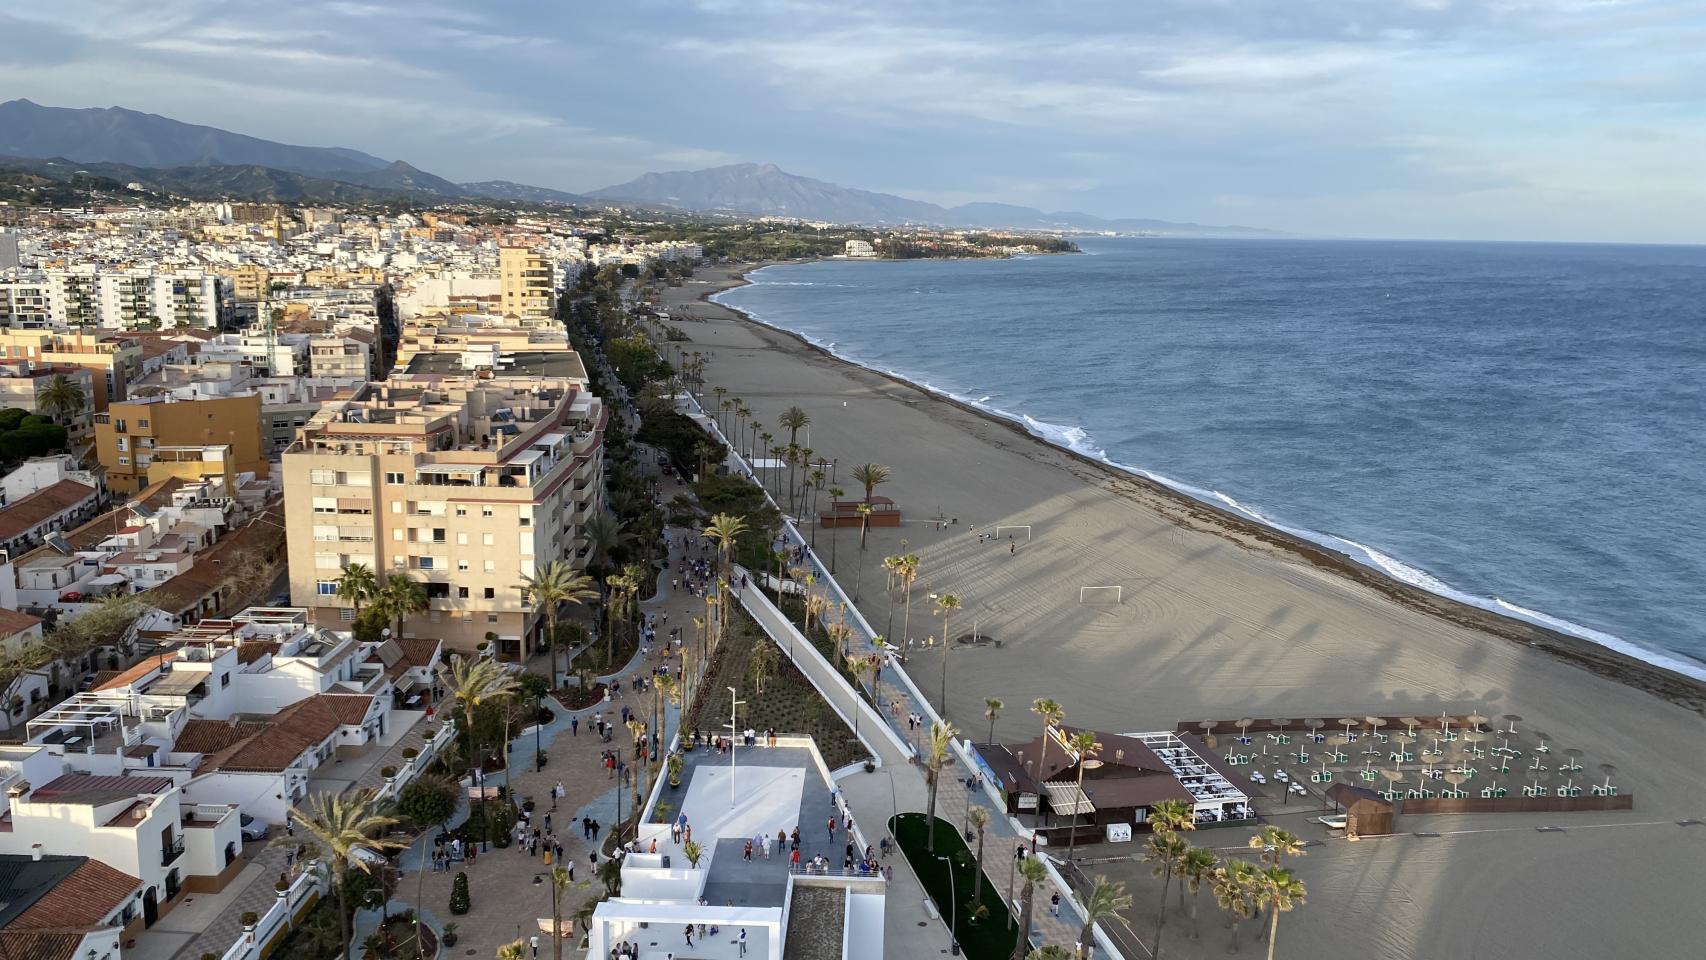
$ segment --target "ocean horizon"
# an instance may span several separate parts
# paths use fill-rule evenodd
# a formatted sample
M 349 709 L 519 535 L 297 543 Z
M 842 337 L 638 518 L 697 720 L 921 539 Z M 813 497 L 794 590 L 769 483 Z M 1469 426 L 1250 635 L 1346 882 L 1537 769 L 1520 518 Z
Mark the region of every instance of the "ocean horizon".
M 1084 255 L 953 261 L 822 261 L 766 267 L 713 299 L 854 362 L 1023 425 L 1039 438 L 1323 546 L 1429 592 L 1588 640 L 1689 676 L 1706 678 L 1706 452 L 1706 247 L 1405 241 L 1081 238 Z

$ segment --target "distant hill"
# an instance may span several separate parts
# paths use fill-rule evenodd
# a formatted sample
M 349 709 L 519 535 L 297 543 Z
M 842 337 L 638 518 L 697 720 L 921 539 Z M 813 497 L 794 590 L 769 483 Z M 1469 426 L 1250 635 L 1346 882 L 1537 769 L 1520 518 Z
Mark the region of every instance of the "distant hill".
M 269 202 L 328 203 L 359 203 L 396 201 L 414 196 L 404 191 L 367 186 L 254 165 L 183 166 L 163 169 L 152 169 L 117 163 L 84 163 L 62 158 L 0 157 L 0 170 L 20 172 L 56 182 L 70 184 L 95 178 L 118 184 L 136 183 L 153 192 L 203 200 L 247 200 Z
M 1058 231 L 1084 231 L 1206 236 L 1285 236 L 1277 231 L 1237 226 L 1213 226 L 1146 219 L 1106 219 L 1080 213 L 1047 213 L 1031 208 L 999 203 L 972 203 L 952 208 L 887 194 L 849 188 L 788 173 L 771 164 L 740 164 L 693 171 L 650 173 L 626 183 L 589 192 L 590 198 L 632 202 L 702 212 L 724 211 L 866 225 L 918 225 Z
M 937 205 L 874 192 L 852 189 L 787 173 L 770 164 L 739 164 L 694 171 L 650 173 L 627 183 L 590 192 L 591 198 L 634 202 L 697 211 L 729 211 L 846 223 L 879 224 L 942 223 L 945 211 Z
M 467 194 L 491 199 L 523 202 L 586 205 L 591 202 L 588 197 L 557 190 L 527 185 L 505 180 L 461 183 L 460 187 Z
M 21 99 L 0 103 L 0 155 L 49 158 L 60 157 L 82 162 L 109 162 L 156 168 L 202 165 L 254 165 L 313 175 L 384 169 L 388 162 L 356 150 L 288 145 L 118 107 L 79 109 L 48 107 Z

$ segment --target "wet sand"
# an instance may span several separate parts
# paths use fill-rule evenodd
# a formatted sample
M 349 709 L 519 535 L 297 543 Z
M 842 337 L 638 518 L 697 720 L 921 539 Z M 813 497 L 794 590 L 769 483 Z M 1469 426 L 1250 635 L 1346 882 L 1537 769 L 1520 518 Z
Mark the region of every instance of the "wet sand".
M 946 712 L 963 730 L 984 738 L 983 698 L 1005 700 L 997 738 L 1034 736 L 1031 699 L 1051 695 L 1066 707 L 1069 722 L 1111 731 L 1167 730 L 1184 718 L 1435 714 L 1443 710 L 1519 715 L 1562 747 L 1580 747 L 1588 764 L 1615 763 L 1615 783 L 1638 798 L 1628 813 L 1400 818 L 1400 830 L 1447 834 L 1326 845 L 1299 866 L 1311 887 L 1310 906 L 1282 920 L 1281 953 L 1333 951 L 1380 957 L 1553 957 L 1685 954 L 1696 947 L 1683 922 L 1706 875 L 1706 827 L 1679 827 L 1674 821 L 1706 816 L 1706 692 L 1693 682 L 1567 637 L 1436 598 L 1037 440 L 1011 425 L 852 365 L 699 298 L 736 282 L 736 269 L 708 267 L 664 296 L 671 311 L 705 319 L 680 324 L 706 358 L 706 388 L 725 386 L 774 434 L 780 410 L 797 404 L 812 417 L 808 446 L 837 461 L 838 485 L 852 492 L 851 465 L 874 460 L 894 473 L 880 489 L 906 512 L 903 528 L 870 530 L 859 602 L 868 620 L 896 638 L 904 615 L 886 592 L 881 557 L 907 549 L 923 559 L 912 606 L 911 636 L 940 635 L 926 595 L 952 590 L 965 604 L 954 616 L 953 634 L 979 630 L 1002 644 L 949 651 Z M 861 575 L 857 531 L 835 536 L 839 580 L 852 592 Z M 1219 956 L 1224 937 L 1205 904 L 1203 942 L 1172 941 L 1180 955 Z M 943 679 L 938 651 L 915 654 L 911 675 L 934 699 Z M 1080 585 L 1122 585 L 1120 605 L 1079 604 Z M 975 532 L 1030 523 L 1035 539 L 979 544 Z M 1146 867 L 1127 866 L 1138 896 L 1137 923 L 1153 913 Z M 1090 855 L 1130 856 L 1130 847 L 1097 847 Z M 831 553 L 829 531 L 817 531 L 819 553 Z M 1216 832 L 1200 842 L 1236 843 L 1239 838 Z M 939 531 L 929 520 L 937 515 L 959 521 Z M 1534 831 L 1548 822 L 1567 827 L 1563 834 Z

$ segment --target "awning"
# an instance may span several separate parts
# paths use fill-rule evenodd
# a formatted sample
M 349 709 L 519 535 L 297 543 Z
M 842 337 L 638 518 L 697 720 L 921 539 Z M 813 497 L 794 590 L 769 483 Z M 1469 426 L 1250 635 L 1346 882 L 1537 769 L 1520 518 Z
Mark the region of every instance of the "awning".
M 1049 798 L 1050 805 L 1056 814 L 1072 816 L 1095 813 L 1095 808 L 1084 792 L 1075 784 L 1044 783 L 1044 788 Z
M 203 684 L 208 677 L 208 674 L 199 672 L 175 672 L 164 675 L 143 692 L 148 695 L 171 696 L 187 696 L 197 687 Z

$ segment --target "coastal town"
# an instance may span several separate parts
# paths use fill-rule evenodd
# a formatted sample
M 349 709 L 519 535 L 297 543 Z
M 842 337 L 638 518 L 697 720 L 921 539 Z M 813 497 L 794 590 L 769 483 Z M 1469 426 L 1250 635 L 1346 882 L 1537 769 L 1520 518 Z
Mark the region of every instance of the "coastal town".
M 710 299 L 744 282 L 765 231 L 823 233 L 802 223 L 679 222 L 627 211 L 425 205 L 405 212 L 285 202 L 181 201 L 0 207 L 0 779 L 5 788 L 0 956 L 69 960 L 259 960 L 264 957 L 916 958 L 963 953 L 981 960 L 1302 954 L 1568 956 L 1583 935 L 1673 956 L 1684 948 L 1658 921 L 1699 879 L 1699 689 L 1523 624 L 1476 616 L 1338 567 L 1232 516 L 1044 444 L 1005 422 L 823 352 Z M 1069 252 L 1042 234 L 909 230 L 835 237 L 808 256 L 850 259 Z M 1585 934 L 1560 918 L 1591 911 L 1611 884 L 1639 886 L 1643 902 Z M 1583 871 L 1631 856 L 1644 865 L 1588 879 Z

